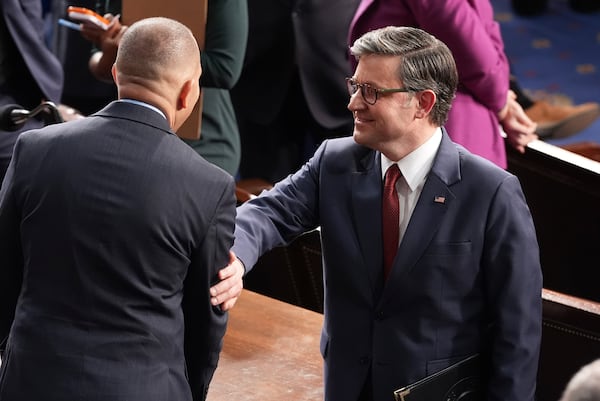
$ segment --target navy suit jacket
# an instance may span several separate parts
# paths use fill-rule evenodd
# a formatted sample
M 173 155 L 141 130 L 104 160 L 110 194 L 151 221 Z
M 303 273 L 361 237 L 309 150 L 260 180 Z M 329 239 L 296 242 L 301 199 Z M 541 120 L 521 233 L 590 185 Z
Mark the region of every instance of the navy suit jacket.
M 217 363 L 228 316 L 210 304 L 209 287 L 218 281 L 217 272 L 229 262 L 228 252 L 232 245 L 235 213 L 234 181 L 230 175 L 206 161 L 170 131 L 166 120 L 152 109 L 130 103 L 114 102 L 91 117 L 20 134 L 0 197 L 0 342 L 7 341 L 0 373 L 0 400 L 79 400 L 178 401 L 203 399 Z
M 473 353 L 484 352 L 490 356 L 490 380 L 487 400 L 532 401 L 534 396 L 541 332 L 541 295 L 542 279 L 537 241 L 532 219 L 517 178 L 450 141 L 444 130 L 442 142 L 394 261 L 391 276 L 384 285 L 382 269 L 381 202 L 382 184 L 379 152 L 358 145 L 350 137 L 325 141 L 305 166 L 269 191 L 239 207 L 233 250 L 249 270 L 261 254 L 274 246 L 287 243 L 304 231 L 320 226 L 324 267 L 325 302 L 321 349 L 325 364 L 325 401 L 356 400 L 371 369 L 375 401 L 392 401 L 394 390 L 432 374 Z
M 17 104 L 27 109 L 32 109 L 45 100 L 49 100 L 58 104 L 61 99 L 63 80 L 63 70 L 58 60 L 45 45 L 43 34 L 44 26 L 42 18 L 42 6 L 40 0 L 2 0 L 0 7 L 0 27 L 8 36 L 2 46 L 7 46 L 1 51 L 7 59 L 2 61 L 7 63 L 10 72 L 6 82 L 0 82 L 0 106 L 10 104 Z M 42 122 L 36 119 L 31 119 L 22 129 L 10 132 L 0 130 L 0 182 L 4 175 L 9 163 L 15 141 L 19 133 L 29 129 L 42 127 Z

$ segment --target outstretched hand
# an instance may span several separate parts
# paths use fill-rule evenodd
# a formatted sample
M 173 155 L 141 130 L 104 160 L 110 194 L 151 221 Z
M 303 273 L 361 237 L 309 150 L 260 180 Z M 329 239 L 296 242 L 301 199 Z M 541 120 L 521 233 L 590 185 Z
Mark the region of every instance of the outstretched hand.
M 210 288 L 211 304 L 215 306 L 219 305 L 224 312 L 230 309 L 234 306 L 242 291 L 243 287 L 243 276 L 245 272 L 244 266 L 234 253 L 230 251 L 230 260 L 229 265 L 220 270 L 218 274 L 221 281 L 212 287 Z

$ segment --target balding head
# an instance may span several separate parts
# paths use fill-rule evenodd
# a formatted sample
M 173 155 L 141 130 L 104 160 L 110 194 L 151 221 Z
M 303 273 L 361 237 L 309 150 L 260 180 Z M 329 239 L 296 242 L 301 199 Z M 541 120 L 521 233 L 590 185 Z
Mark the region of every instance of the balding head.
M 582 367 L 570 380 L 564 392 L 560 401 L 600 401 L 600 359 L 598 359 Z
M 173 108 L 173 116 L 181 111 L 180 97 L 182 89 L 186 82 L 192 82 L 197 87 L 201 70 L 200 63 L 200 52 L 196 41 L 191 31 L 184 25 L 174 20 L 162 17 L 154 17 L 141 20 L 131 25 L 126 31 L 120 41 L 116 59 L 114 75 L 119 91 L 119 98 L 132 98 L 150 103 L 160 108 L 167 114 L 171 114 L 171 110 L 165 110 L 166 104 L 156 104 L 157 99 L 163 99 L 159 103 L 166 103 Z M 191 90 L 191 107 L 196 103 L 198 88 L 187 88 Z

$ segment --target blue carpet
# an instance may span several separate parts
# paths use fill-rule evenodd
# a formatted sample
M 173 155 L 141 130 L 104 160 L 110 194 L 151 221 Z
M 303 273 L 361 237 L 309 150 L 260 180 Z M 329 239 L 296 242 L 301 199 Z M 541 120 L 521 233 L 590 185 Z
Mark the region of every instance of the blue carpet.
M 505 50 L 512 64 L 512 73 L 517 77 L 520 84 L 533 99 L 545 98 L 554 103 L 575 104 L 591 101 L 600 102 L 600 12 L 585 14 L 575 12 L 570 9 L 566 0 L 549 0 L 549 7 L 544 14 L 533 17 L 521 17 L 513 13 L 510 0 L 491 0 L 495 11 L 496 19 L 500 24 L 505 45 Z M 600 118 L 594 124 L 577 134 L 567 138 L 546 141 L 556 145 L 586 141 L 600 142 Z

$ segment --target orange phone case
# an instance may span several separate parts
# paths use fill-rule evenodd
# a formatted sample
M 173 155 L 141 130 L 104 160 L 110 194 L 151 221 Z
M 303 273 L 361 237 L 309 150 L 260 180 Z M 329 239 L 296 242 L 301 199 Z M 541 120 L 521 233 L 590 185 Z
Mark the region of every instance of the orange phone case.
M 67 11 L 69 18 L 76 20 L 80 22 L 89 22 L 96 25 L 101 28 L 106 29 L 110 23 L 110 21 L 92 10 L 83 7 L 69 6 L 67 9 Z

